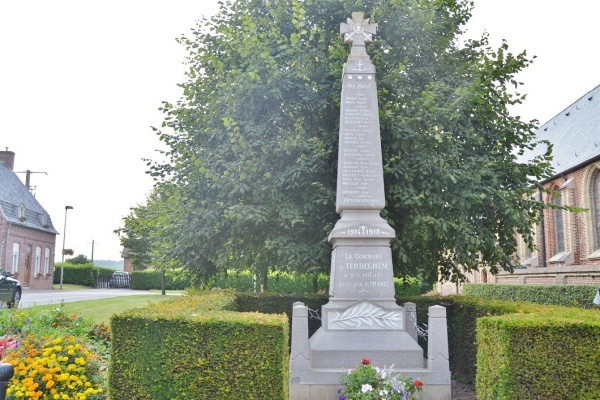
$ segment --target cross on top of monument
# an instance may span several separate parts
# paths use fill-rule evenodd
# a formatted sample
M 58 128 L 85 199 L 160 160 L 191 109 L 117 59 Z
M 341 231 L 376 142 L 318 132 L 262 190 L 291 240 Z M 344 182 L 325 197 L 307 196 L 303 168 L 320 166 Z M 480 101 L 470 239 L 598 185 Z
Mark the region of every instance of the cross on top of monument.
M 366 43 L 372 42 L 373 36 L 376 32 L 377 24 L 370 24 L 368 18 L 364 19 L 364 12 L 352 12 L 352 19 L 348 19 L 346 23 L 340 23 L 340 34 L 344 35 L 344 41 L 348 44 L 352 44 L 352 47 L 359 46 L 364 47 Z

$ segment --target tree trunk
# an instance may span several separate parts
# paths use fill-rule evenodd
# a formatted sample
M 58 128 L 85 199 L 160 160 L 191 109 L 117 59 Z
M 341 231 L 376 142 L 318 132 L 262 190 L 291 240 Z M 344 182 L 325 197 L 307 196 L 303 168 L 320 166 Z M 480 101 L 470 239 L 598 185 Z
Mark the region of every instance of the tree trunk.
M 268 271 L 264 270 L 266 271 L 263 271 L 262 275 L 261 292 L 266 292 L 268 288 Z

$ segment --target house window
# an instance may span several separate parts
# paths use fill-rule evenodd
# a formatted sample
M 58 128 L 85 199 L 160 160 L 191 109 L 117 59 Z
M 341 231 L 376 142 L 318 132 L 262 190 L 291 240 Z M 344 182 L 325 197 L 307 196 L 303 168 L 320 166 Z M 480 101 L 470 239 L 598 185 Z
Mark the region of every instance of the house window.
M 592 178 L 591 199 L 591 204 L 593 224 L 594 248 L 593 250 L 597 250 L 600 249 L 600 170 L 597 170 L 593 179 Z
M 50 253 L 50 249 L 48 248 L 45 249 L 44 264 L 44 274 L 48 276 L 49 270 Z
M 41 249 L 40 247 L 36 247 L 35 258 L 35 264 L 34 271 L 35 275 L 36 275 L 40 274 L 41 260 Z
M 563 209 L 554 209 L 554 220 L 555 242 L 555 253 L 565 252 L 565 237 L 563 217 Z M 554 200 L 554 205 L 558 206 L 562 206 L 562 198 L 559 193 Z
M 14 274 L 18 273 L 18 269 L 19 257 L 20 246 L 19 243 L 14 243 L 13 246 L 12 266 L 12 273 Z

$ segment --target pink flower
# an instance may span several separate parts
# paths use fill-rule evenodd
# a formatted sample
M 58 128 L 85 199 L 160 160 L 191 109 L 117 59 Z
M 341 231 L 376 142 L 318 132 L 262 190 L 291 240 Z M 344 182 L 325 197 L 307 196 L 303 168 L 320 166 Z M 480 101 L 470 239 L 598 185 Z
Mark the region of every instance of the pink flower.
M 370 359 L 368 358 L 362 358 L 361 363 L 363 365 L 369 365 L 370 363 Z

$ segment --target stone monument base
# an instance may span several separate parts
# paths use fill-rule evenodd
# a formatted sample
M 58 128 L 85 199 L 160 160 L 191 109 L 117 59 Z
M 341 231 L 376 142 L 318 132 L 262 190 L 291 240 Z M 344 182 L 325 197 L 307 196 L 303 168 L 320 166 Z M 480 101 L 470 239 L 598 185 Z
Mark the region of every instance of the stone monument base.
M 424 382 L 424 387 L 418 398 L 422 400 L 451 400 L 451 376 L 449 368 L 446 311 L 444 307 L 436 306 L 429 307 L 428 334 L 428 349 L 427 360 L 423 356 L 423 351 L 417 342 L 415 305 L 408 302 L 401 308 L 407 317 L 402 323 L 404 329 L 395 329 L 388 331 L 349 330 L 319 329 L 309 340 L 308 333 L 308 308 L 302 303 L 297 301 L 294 305 L 292 320 L 292 340 L 290 360 L 289 400 L 339 400 L 339 391 L 342 387 L 341 376 L 357 366 L 363 357 L 369 358 L 372 365 L 381 368 L 393 367 L 393 371 Z
M 423 349 L 411 338 L 407 332 L 358 332 L 336 332 L 319 330 L 310 338 L 311 358 L 311 365 L 316 366 L 320 369 L 335 368 L 353 369 L 364 357 L 370 358 L 372 364 L 378 366 L 392 366 L 403 369 L 408 368 L 422 368 L 424 364 Z

